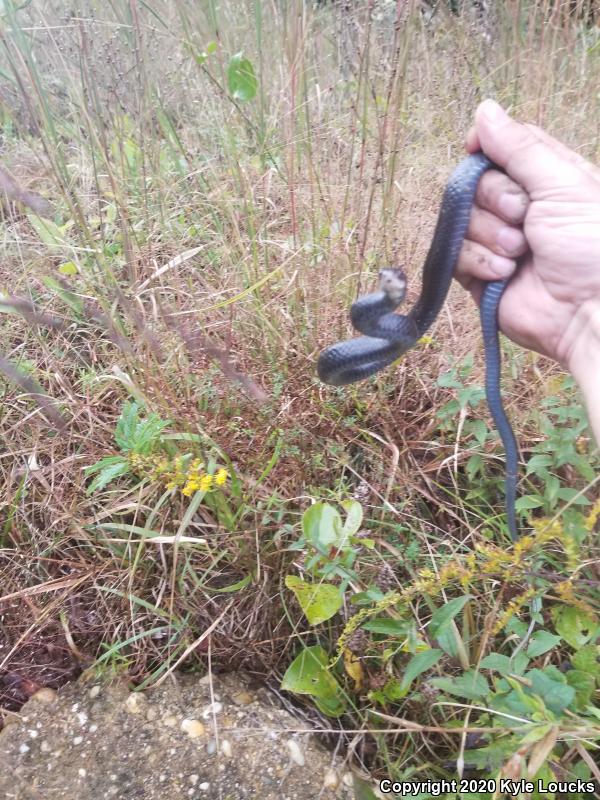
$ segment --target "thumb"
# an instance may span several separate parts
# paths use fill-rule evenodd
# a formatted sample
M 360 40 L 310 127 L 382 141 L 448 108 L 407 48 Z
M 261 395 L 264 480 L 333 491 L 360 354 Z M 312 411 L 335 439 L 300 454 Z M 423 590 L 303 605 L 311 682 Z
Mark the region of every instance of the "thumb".
M 537 136 L 532 128 L 514 120 L 493 100 L 488 99 L 479 105 L 475 117 L 475 128 L 482 149 L 496 164 L 504 169 L 508 175 L 521 185 L 530 195 L 544 188 L 552 176 L 562 173 L 571 167 L 568 160 L 563 158 L 547 143 Z

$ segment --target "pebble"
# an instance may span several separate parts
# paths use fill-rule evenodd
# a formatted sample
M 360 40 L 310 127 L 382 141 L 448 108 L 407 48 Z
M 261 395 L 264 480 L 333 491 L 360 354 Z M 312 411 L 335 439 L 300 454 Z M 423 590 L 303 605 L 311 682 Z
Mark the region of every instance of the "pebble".
M 239 706 L 246 706 L 254 702 L 254 696 L 248 692 L 242 691 L 233 695 L 232 699 L 235 704 Z
M 165 726 L 170 727 L 175 727 L 177 724 L 177 720 L 176 716 L 172 715 L 168 715 L 164 717 L 163 716 L 162 722 Z
M 216 751 L 216 742 L 214 739 L 210 739 L 207 744 L 206 748 L 208 755 L 213 755 Z
M 325 789 L 335 789 L 339 784 L 339 779 L 337 774 L 335 770 L 329 769 L 325 774 L 323 784 Z
M 100 685 L 93 685 L 89 691 L 89 698 L 94 699 L 98 697 L 101 691 L 101 689 Z
M 210 788 L 210 783 L 208 782 L 204 782 L 200 783 L 198 788 L 203 791 L 208 791 Z
M 213 702 L 206 707 L 202 713 L 203 719 L 207 719 L 211 716 L 219 714 L 223 709 L 222 703 L 218 702 Z
M 305 758 L 304 754 L 296 741 L 291 739 L 286 742 L 290 754 L 291 760 L 301 767 L 305 765 Z
M 221 741 L 221 751 L 223 755 L 227 758 L 232 758 L 232 747 L 230 741 L 226 739 Z
M 198 738 L 204 735 L 205 731 L 205 728 L 202 722 L 194 719 L 184 719 L 181 724 L 181 729 L 188 734 L 189 738 Z
M 349 787 L 352 788 L 354 784 L 354 780 L 353 776 L 351 772 L 345 772 L 342 779 L 344 784 Z
M 29 701 L 35 701 L 43 703 L 50 703 L 54 701 L 56 697 L 56 691 L 48 687 L 43 687 L 33 694 Z
M 144 695 L 138 692 L 139 693 L 131 693 L 125 702 L 125 707 L 130 713 L 137 714 L 141 713 L 143 711 L 147 701 Z

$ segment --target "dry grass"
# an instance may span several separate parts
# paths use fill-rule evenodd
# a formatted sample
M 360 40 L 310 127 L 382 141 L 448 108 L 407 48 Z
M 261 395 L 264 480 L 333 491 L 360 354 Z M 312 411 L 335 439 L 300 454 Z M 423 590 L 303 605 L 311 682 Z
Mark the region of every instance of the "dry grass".
M 396 369 L 374 383 L 341 392 L 318 384 L 313 369 L 319 349 L 348 333 L 347 307 L 356 294 L 371 288 L 380 264 L 406 264 L 414 297 L 444 181 L 457 159 L 477 101 L 491 94 L 509 106 L 517 117 L 537 122 L 592 159 L 600 158 L 600 42 L 597 28 L 586 28 L 552 4 L 500 4 L 485 24 L 469 11 L 456 18 L 440 7 L 429 24 L 412 3 L 344 4 L 259 3 L 201 4 L 176 1 L 158 15 L 137 2 L 107 4 L 105 10 L 65 14 L 61 3 L 49 0 L 8 15 L 2 38 L 3 162 L 21 186 L 44 195 L 57 209 L 55 238 L 34 225 L 26 208 L 8 209 L 1 228 L 5 247 L 0 273 L 3 290 L 30 303 L 0 318 L 4 356 L 41 386 L 67 423 L 59 432 L 26 384 L 3 383 L 0 411 L 0 696 L 3 707 L 14 708 L 39 685 L 58 685 L 92 663 L 124 670 L 145 686 L 159 679 L 222 613 L 217 625 L 187 658 L 187 666 L 206 663 L 207 651 L 218 668 L 244 666 L 260 675 L 282 673 L 308 629 L 281 582 L 295 555 L 285 548 L 296 539 L 300 513 L 314 497 L 339 499 L 359 490 L 377 549 L 363 553 L 356 568 L 366 586 L 388 553 L 386 539 L 401 549 L 417 542 L 421 563 L 470 547 L 490 508 L 464 499 L 464 463 L 473 450 L 435 417 L 455 393 L 437 384 L 439 375 L 475 352 L 468 385 L 482 382 L 477 315 L 462 291 L 455 289 L 427 347 L 411 352 Z M 230 461 L 243 486 L 234 527 L 227 529 L 203 506 L 185 525 L 185 535 L 206 538 L 207 546 L 157 544 L 132 532 L 147 527 L 165 536 L 180 532 L 186 509 L 184 498 L 160 506 L 157 488 L 124 480 L 88 497 L 83 467 L 115 451 L 114 428 L 124 400 L 131 396 Z M 517 353 L 505 393 L 525 455 L 538 436 L 534 411 L 556 369 L 536 355 Z M 242 48 L 258 70 L 260 94 L 248 105 L 231 100 L 226 89 L 226 60 Z M 219 45 L 203 66 L 194 58 L 212 41 Z M 492 440 L 480 451 L 490 466 L 497 457 Z M 250 576 L 248 585 L 236 592 L 217 592 Z M 65 263 L 76 265 L 76 275 L 60 274 Z

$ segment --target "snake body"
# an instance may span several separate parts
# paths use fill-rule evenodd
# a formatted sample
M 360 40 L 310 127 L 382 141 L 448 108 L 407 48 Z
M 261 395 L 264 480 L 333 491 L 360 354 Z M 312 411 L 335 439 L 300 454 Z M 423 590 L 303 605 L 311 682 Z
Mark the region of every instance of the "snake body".
M 351 307 L 351 319 L 355 328 L 365 335 L 330 346 L 319 355 L 317 369 L 320 380 L 335 386 L 346 385 L 366 378 L 387 367 L 417 343 L 434 322 L 445 302 L 468 226 L 475 195 L 480 178 L 487 170 L 497 166 L 481 152 L 466 157 L 456 168 L 446 185 L 433 237 L 423 268 L 421 294 L 407 315 L 394 313 L 404 296 L 406 283 L 404 273 L 396 269 L 385 269 L 380 272 L 380 290 L 358 299 Z M 480 305 L 480 314 L 486 365 L 486 397 L 489 409 L 504 446 L 506 462 L 505 485 L 505 502 L 509 532 L 513 540 L 518 538 L 515 507 L 518 475 L 518 448 L 514 434 L 503 407 L 500 388 L 501 359 L 498 330 L 498 307 L 508 281 L 486 282 Z

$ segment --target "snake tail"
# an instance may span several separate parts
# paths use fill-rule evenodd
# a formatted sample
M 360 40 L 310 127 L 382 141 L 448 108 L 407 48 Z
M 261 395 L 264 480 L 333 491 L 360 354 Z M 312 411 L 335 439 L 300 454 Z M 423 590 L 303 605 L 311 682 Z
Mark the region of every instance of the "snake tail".
M 508 528 L 512 540 L 515 541 L 519 536 L 515 508 L 518 478 L 518 446 L 511 426 L 504 409 L 501 397 L 500 388 L 501 353 L 498 329 L 498 310 L 501 298 L 508 280 L 487 282 L 480 302 L 480 318 L 484 344 L 486 371 L 485 387 L 488 406 L 504 447 L 506 468 L 505 475 L 505 502 Z

